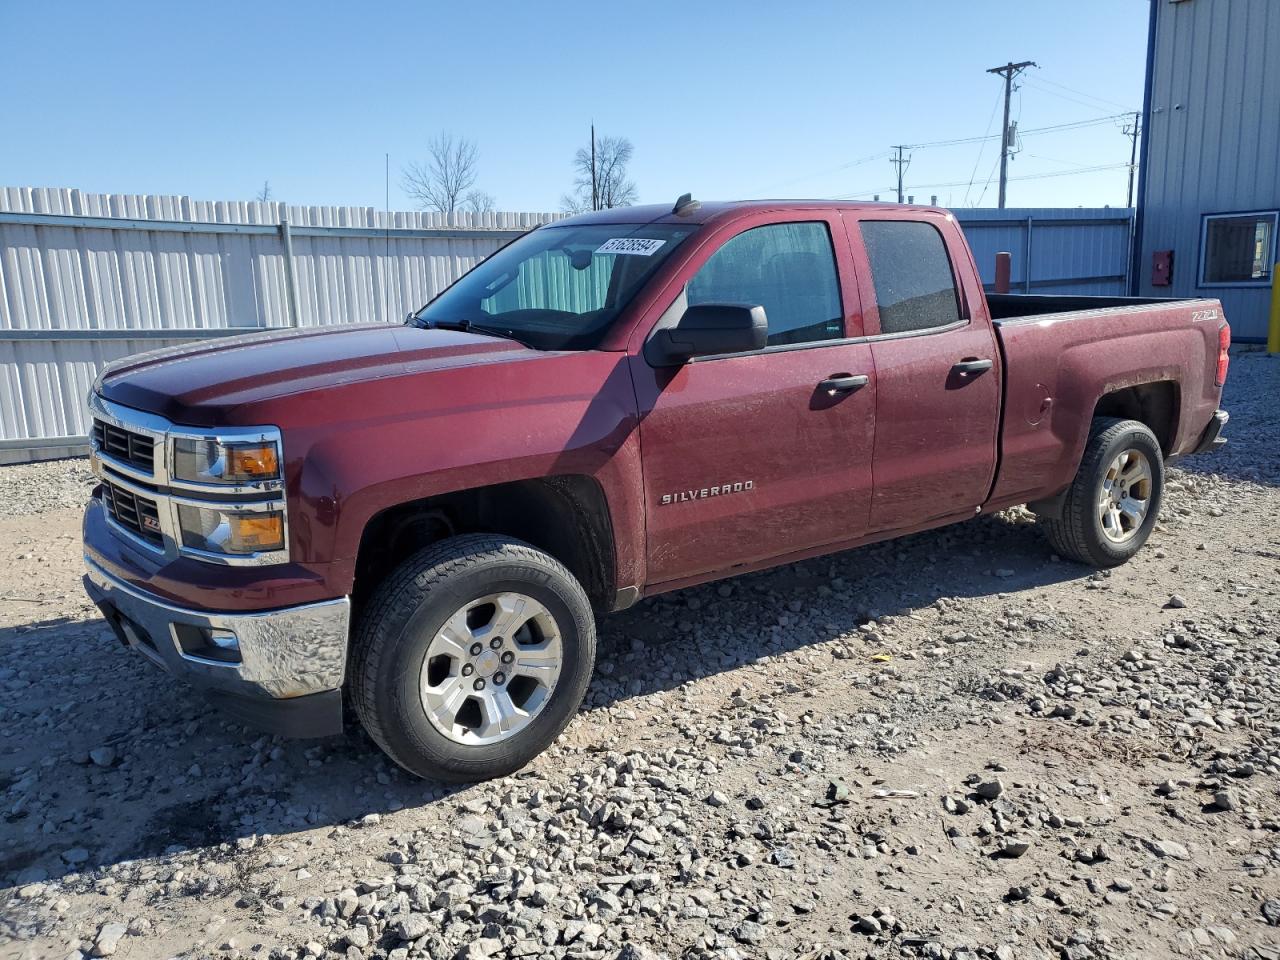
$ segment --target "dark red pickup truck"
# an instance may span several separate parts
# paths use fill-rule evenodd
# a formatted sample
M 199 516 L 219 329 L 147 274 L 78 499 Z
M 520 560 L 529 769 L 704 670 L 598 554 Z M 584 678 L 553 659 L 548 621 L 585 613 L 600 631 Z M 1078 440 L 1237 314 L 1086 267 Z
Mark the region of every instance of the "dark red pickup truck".
M 1057 554 L 1097 567 L 1122 563 L 1146 541 L 1160 508 L 1166 462 L 1219 444 L 1229 331 L 1218 302 L 986 295 L 959 226 L 947 211 L 903 206 L 806 202 L 697 203 L 684 198 L 674 207 L 633 207 L 584 215 L 535 229 L 483 262 L 400 326 L 360 325 L 263 333 L 138 356 L 107 369 L 91 394 L 96 490 L 83 520 L 88 590 L 125 644 L 204 689 L 242 718 L 294 736 L 339 732 L 345 695 L 371 736 L 403 767 L 422 775 L 471 780 L 515 771 L 556 738 L 581 702 L 593 667 L 596 613 L 624 608 L 642 597 L 1030 503 Z

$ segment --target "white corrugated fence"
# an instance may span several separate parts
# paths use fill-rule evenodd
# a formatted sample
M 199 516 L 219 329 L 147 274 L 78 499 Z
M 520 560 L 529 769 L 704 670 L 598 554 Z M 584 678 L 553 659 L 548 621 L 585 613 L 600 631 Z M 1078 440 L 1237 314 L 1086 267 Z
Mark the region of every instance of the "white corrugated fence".
M 400 320 L 504 243 L 533 227 L 562 216 L 550 213 L 471 213 L 383 212 L 371 208 L 295 206 L 274 202 L 213 202 L 174 197 L 87 194 L 67 189 L 0 188 L 0 463 L 81 452 L 87 428 L 83 401 L 99 369 L 110 360 L 179 341 L 266 328 Z

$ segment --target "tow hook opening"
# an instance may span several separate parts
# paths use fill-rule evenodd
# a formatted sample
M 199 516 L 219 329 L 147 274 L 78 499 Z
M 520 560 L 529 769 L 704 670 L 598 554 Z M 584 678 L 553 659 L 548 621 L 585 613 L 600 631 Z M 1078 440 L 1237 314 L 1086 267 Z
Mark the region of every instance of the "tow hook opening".
M 184 656 L 201 660 L 229 664 L 237 664 L 242 661 L 238 638 L 232 631 L 179 623 L 173 625 L 174 634 Z

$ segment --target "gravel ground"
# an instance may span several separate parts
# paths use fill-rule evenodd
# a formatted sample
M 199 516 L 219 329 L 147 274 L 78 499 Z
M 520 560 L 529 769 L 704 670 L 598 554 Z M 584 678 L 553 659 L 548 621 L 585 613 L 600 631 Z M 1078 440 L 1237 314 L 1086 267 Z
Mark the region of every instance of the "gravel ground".
M 324 742 L 286 742 L 244 731 L 116 645 L 79 590 L 78 505 L 86 489 L 81 461 L 0 469 L 0 957 L 458 958 L 993 958 L 1280 957 L 1280 359 L 1237 354 L 1228 388 L 1231 446 L 1173 470 L 1165 514 L 1150 544 L 1130 565 L 1102 574 L 1056 559 L 1023 510 L 651 600 L 602 623 L 599 671 L 586 705 L 560 742 L 522 774 L 485 785 L 450 788 L 406 777 L 356 731 Z

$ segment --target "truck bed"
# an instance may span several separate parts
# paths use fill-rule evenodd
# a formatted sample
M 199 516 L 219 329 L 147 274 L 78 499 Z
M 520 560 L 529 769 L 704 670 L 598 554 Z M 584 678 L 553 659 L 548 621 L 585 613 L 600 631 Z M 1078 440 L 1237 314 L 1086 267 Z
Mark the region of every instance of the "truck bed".
M 989 298 L 1005 372 L 999 470 L 991 501 L 1002 506 L 1039 498 L 1066 487 L 1080 461 L 1091 418 L 1098 415 L 1130 417 L 1153 425 L 1167 458 L 1193 450 L 1217 407 L 1221 389 L 1215 384 L 1220 329 L 1225 323 L 1218 300 L 994 295 Z M 1098 397 L 1111 398 L 1103 409 L 1095 405 Z
M 1136 306 L 1157 303 L 1177 304 L 1184 301 L 1171 298 L 1159 298 L 1052 295 L 988 294 L 987 298 L 992 319 L 997 321 L 1019 319 L 1040 315 L 1071 312 L 1100 310 L 1105 308 Z

